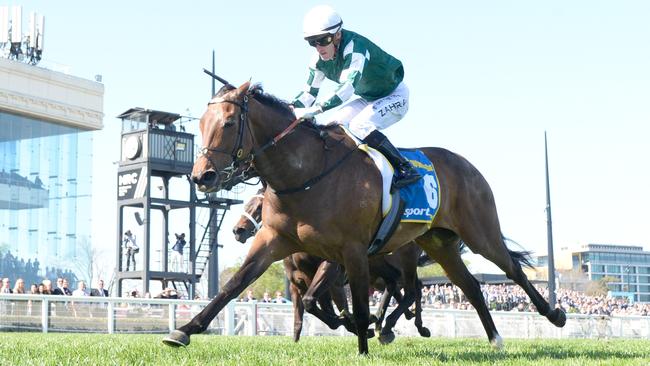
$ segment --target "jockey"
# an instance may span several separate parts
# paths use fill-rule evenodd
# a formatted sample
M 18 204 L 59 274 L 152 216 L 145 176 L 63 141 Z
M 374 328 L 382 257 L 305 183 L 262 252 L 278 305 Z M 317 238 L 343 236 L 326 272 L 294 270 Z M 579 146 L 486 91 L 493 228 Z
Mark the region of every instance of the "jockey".
M 395 169 L 394 186 L 399 189 L 416 181 L 422 177 L 379 130 L 390 126 L 403 118 L 408 110 L 409 90 L 403 81 L 404 71 L 402 63 L 359 34 L 342 28 L 343 22 L 340 16 L 329 6 L 321 5 L 313 8 L 306 14 L 303 24 L 303 35 L 311 47 L 315 47 L 317 52 L 309 66 L 309 75 L 306 87 L 292 103 L 297 118 L 310 118 L 322 112 L 340 106 L 333 116 L 334 122 L 347 126 L 351 133 L 368 145 L 384 154 Z M 322 82 L 325 77 L 339 84 L 338 88 L 323 103 L 315 103 Z

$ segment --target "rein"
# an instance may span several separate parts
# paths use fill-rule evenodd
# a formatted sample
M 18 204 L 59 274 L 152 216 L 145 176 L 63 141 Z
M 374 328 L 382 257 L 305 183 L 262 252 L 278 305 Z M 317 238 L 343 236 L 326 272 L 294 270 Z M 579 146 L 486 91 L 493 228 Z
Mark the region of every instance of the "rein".
M 226 149 L 212 148 L 203 145 L 199 151 L 199 155 L 205 156 L 213 166 L 216 166 L 207 153 L 213 152 L 231 155 L 232 162 L 230 166 L 225 169 L 227 179 L 231 179 L 239 166 L 243 162 L 250 166 L 255 156 L 261 154 L 268 148 L 274 146 L 283 138 L 287 135 L 298 125 L 301 120 L 296 119 L 284 130 L 268 142 L 258 149 L 254 149 L 253 153 L 242 159 L 243 153 L 243 140 L 246 126 L 248 126 L 248 94 L 244 96 L 242 103 L 232 100 L 219 98 L 209 102 L 208 105 L 223 103 L 229 103 L 239 107 L 241 111 L 239 120 L 240 120 L 236 141 L 236 145 L 230 153 Z M 246 178 L 246 170 L 241 176 Z M 250 127 L 247 128 L 250 132 Z
M 247 156 L 243 158 L 243 140 L 246 127 L 250 131 L 248 115 L 248 97 L 248 92 L 244 97 L 242 103 L 230 99 L 215 98 L 207 104 L 230 103 L 240 108 L 239 127 L 236 139 L 236 145 L 230 153 L 224 149 L 202 146 L 198 154 L 206 157 L 213 167 L 217 166 L 212 160 L 207 152 L 213 152 L 230 155 L 232 160 L 231 165 L 220 171 L 226 175 L 225 181 L 232 179 L 240 165 L 243 164 L 248 168 L 244 172 L 250 171 L 255 156 L 262 154 L 265 150 L 275 145 L 296 128 L 302 119 L 296 119 L 292 122 L 281 132 L 259 148 L 253 148 L 251 153 Z M 349 158 L 356 149 L 350 149 L 341 159 L 318 175 L 309 179 L 299 186 L 274 192 L 280 195 L 290 194 L 308 190 L 317 183 L 333 171 Z M 243 214 L 255 224 L 257 223 L 245 214 Z M 241 177 L 245 177 L 244 173 Z
M 274 191 L 278 195 L 282 195 L 295 193 L 297 192 L 309 190 L 313 186 L 333 171 L 349 158 L 356 149 L 350 149 L 345 155 L 334 164 L 325 170 L 319 175 L 309 179 L 304 183 L 300 186 L 283 190 Z

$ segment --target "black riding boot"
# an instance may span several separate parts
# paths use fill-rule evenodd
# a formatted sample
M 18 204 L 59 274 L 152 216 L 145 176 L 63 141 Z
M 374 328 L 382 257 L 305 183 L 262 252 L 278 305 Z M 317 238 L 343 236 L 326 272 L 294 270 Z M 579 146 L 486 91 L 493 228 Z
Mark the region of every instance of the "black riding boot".
M 373 130 L 363 141 L 371 147 L 381 152 L 390 162 L 395 170 L 395 175 L 393 181 L 393 186 L 396 188 L 401 188 L 415 182 L 421 178 L 421 176 L 415 169 L 407 159 L 402 156 L 399 152 L 381 132 L 377 130 Z

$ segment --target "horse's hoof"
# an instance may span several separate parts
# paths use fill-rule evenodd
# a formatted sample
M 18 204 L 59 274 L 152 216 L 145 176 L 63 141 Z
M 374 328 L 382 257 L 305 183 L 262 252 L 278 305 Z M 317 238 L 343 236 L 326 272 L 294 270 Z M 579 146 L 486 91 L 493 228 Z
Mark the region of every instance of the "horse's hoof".
M 378 322 L 378 317 L 375 315 L 370 315 L 369 320 L 370 324 Z
M 392 331 L 389 333 L 384 333 L 380 334 L 379 338 L 379 342 L 383 345 L 386 345 L 392 343 L 395 339 L 395 335 Z
M 495 350 L 502 350 L 504 345 L 502 337 L 499 337 L 501 336 L 497 334 L 494 339 L 490 340 L 490 343 Z
M 179 330 L 174 330 L 166 337 L 162 340 L 164 344 L 173 347 L 185 347 L 189 345 L 190 341 L 190 337 L 185 333 Z
M 403 315 L 404 315 L 405 319 L 408 320 L 412 319 L 415 315 L 414 316 L 413 312 L 409 311 L 405 311 Z
M 424 337 L 428 337 L 427 338 L 431 336 L 431 334 L 429 329 L 425 327 L 423 327 L 419 329 L 418 328 L 420 336 Z
M 547 315 L 547 319 L 557 327 L 563 327 L 566 323 L 566 316 L 564 312 L 560 309 L 554 309 Z
M 374 330 L 369 328 L 367 331 L 367 338 L 370 339 L 375 337 L 375 332 Z

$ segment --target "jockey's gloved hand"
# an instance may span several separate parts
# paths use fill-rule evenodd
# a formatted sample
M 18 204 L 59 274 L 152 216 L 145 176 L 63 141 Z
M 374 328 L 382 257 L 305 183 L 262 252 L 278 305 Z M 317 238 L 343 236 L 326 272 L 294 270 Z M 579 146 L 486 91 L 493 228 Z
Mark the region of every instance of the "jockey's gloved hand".
M 314 117 L 314 116 L 323 112 L 321 106 L 319 105 L 315 105 L 310 107 L 304 108 L 294 108 L 294 113 L 297 119 L 306 119 Z

